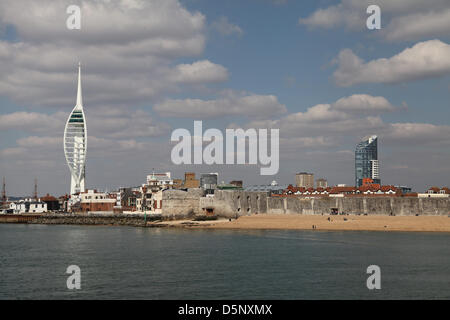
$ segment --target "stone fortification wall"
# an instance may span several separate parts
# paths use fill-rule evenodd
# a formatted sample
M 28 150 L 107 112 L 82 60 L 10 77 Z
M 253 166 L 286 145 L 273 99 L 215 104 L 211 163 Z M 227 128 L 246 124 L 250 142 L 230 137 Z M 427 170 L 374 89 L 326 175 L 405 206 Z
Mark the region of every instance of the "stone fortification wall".
M 265 192 L 223 191 L 218 190 L 213 198 L 206 200 L 202 200 L 200 207 L 206 207 L 213 208 L 216 215 L 228 217 L 239 216 L 259 213 L 280 214 L 329 214 L 333 208 L 337 208 L 340 213 L 358 214 L 413 215 L 446 215 L 450 214 L 450 198 L 426 198 L 404 197 L 339 197 L 335 198 L 331 197 L 315 198 L 310 199 L 299 197 L 269 197 Z

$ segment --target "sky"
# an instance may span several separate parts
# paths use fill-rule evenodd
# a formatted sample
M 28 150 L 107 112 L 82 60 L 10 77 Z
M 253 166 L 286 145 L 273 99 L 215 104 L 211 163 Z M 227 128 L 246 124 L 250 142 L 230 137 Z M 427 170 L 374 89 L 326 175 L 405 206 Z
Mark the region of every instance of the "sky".
M 27 196 L 33 193 L 34 178 L 38 179 L 40 194 L 61 195 L 70 192 L 70 172 L 65 161 L 63 149 L 64 124 L 75 104 L 78 61 L 82 63 L 83 101 L 87 119 L 88 139 L 86 187 L 105 190 L 141 185 L 152 171 L 171 172 L 173 177 L 183 178 L 185 171 L 219 173 L 219 181 L 244 180 L 244 185 L 267 184 L 274 180 L 281 184 L 295 183 L 295 172 L 313 172 L 316 178 L 327 178 L 330 184 L 354 184 L 354 148 L 364 136 L 376 134 L 378 138 L 381 181 L 387 185 L 406 185 L 421 192 L 432 186 L 450 186 L 450 2 L 446 0 L 340 0 L 299 1 L 291 0 L 112 0 L 0 1 L 0 174 L 6 178 L 8 196 Z M 258 165 L 176 165 L 171 162 L 171 132 L 181 127 L 193 132 L 194 120 L 202 120 L 204 130 L 209 128 L 280 129 L 280 170 L 275 176 L 261 176 Z M 66 27 L 67 7 L 73 4 L 81 7 L 81 30 L 70 30 Z M 378 5 L 381 10 L 381 29 L 369 30 L 366 25 L 368 4 Z

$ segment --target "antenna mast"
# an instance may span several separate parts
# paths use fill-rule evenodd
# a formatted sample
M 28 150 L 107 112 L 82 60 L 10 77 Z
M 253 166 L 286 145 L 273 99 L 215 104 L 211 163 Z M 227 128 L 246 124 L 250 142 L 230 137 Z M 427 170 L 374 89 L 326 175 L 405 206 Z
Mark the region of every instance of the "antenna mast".
M 2 199 L 2 205 L 5 205 L 7 201 L 6 190 L 6 184 L 5 177 L 3 177 L 3 183 L 2 192 L 2 196 L 1 201 Z
M 34 184 L 34 192 L 33 196 L 35 200 L 38 200 L 38 187 L 37 180 L 35 177 Z

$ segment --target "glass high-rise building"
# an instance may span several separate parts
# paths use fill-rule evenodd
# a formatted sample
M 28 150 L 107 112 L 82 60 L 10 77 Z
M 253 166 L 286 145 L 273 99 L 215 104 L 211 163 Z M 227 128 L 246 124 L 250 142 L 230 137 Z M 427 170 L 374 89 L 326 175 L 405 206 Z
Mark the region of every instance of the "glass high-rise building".
M 379 173 L 378 150 L 377 145 L 378 137 L 375 135 L 366 137 L 356 146 L 355 155 L 355 186 L 360 187 L 363 183 L 363 178 L 369 178 L 373 180 L 373 183 L 381 184 Z

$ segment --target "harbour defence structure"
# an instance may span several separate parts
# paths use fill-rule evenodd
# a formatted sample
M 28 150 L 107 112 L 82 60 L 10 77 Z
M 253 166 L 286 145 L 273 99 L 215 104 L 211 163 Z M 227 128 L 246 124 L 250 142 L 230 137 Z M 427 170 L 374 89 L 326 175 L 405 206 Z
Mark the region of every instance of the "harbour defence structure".
M 225 218 L 237 218 L 257 214 L 293 214 L 314 215 L 329 214 L 337 209 L 337 213 L 373 215 L 392 215 L 405 216 L 420 215 L 450 215 L 450 198 L 429 198 L 380 196 L 374 197 L 363 196 L 351 197 L 326 197 L 308 198 L 292 196 L 271 196 L 266 192 L 260 192 L 236 190 L 216 190 L 214 196 L 206 196 L 205 192 L 199 188 L 183 190 L 170 189 L 163 192 L 163 200 L 162 213 L 155 215 L 143 215 L 135 212 L 131 214 L 103 213 L 82 213 L 41 215 L 4 215 L 0 216 L 0 223 L 6 222 L 15 223 L 71 224 L 145 226 L 147 221 L 176 220 L 185 220 L 203 216 L 215 216 Z
M 213 197 L 202 196 L 201 189 L 189 189 L 188 191 L 174 190 L 167 190 L 163 192 L 163 205 L 162 216 L 168 219 L 181 219 L 199 215 L 214 215 L 222 217 L 233 218 L 241 216 L 257 214 L 329 214 L 334 210 L 340 213 L 350 214 L 411 215 L 450 215 L 450 198 L 426 198 L 381 196 L 322 197 L 310 198 L 291 196 L 271 196 L 266 192 L 253 192 L 237 190 L 216 190 Z

